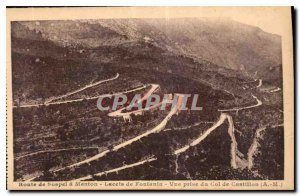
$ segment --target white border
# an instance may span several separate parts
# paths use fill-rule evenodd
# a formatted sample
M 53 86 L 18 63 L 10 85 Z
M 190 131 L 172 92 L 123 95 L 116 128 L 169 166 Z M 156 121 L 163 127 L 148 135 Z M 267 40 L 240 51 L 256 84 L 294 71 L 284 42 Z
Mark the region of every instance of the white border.
M 0 30 L 1 34 L 0 43 L 1 43 L 0 50 L 0 60 L 1 64 L 0 69 L 0 100 L 1 108 L 0 113 L 1 117 L 0 120 L 1 128 L 0 136 L 2 139 L 0 147 L 0 155 L 1 159 L 0 166 L 0 172 L 1 176 L 0 185 L 0 191 L 1 195 L 8 195 L 9 193 L 6 189 L 6 141 L 6 112 L 5 108 L 6 104 L 6 26 L 5 12 L 6 6 L 78 6 L 196 6 L 254 6 L 273 6 L 292 5 L 299 9 L 300 9 L 300 0 L 286 0 L 282 1 L 274 0 L 233 0 L 229 1 L 219 0 L 204 0 L 200 2 L 195 0 L 174 0 L 170 1 L 154 0 L 149 1 L 125 0 L 90 0 L 86 1 L 76 0 L 51 0 L 47 1 L 29 0 L 24 1 L 16 0 L 10 0 L 6 2 L 3 0 L 0 3 Z M 63 193 L 52 192 L 47 194 L 51 195 L 53 194 L 58 195 L 65 194 Z M 297 98 L 299 94 L 299 85 L 297 83 Z M 262 195 L 266 193 L 253 193 L 256 195 Z M 300 117 L 297 115 L 297 121 L 300 122 Z M 300 134 L 298 133 L 297 141 L 299 141 Z M 299 26 L 299 20 L 296 20 L 297 26 Z M 299 58 L 299 49 L 296 54 Z M 299 179 L 296 186 L 299 188 Z M 299 75 L 299 69 L 297 69 L 297 75 Z M 297 150 L 297 157 L 299 154 L 299 150 Z M 102 192 L 99 194 L 110 194 Z M 299 37 L 299 30 L 296 36 Z M 81 192 L 80 195 L 87 194 Z M 161 193 L 151 193 L 154 194 L 163 194 Z M 199 194 L 208 194 L 203 192 Z M 294 132 L 298 132 L 296 128 Z M 297 169 L 298 173 L 299 175 L 299 169 Z M 29 191 L 27 194 L 31 194 Z M 173 194 L 172 192 L 167 194 Z M 117 192 L 112 194 L 118 194 Z M 297 107 L 297 112 L 299 108 Z M 298 42 L 294 44 L 298 44 Z

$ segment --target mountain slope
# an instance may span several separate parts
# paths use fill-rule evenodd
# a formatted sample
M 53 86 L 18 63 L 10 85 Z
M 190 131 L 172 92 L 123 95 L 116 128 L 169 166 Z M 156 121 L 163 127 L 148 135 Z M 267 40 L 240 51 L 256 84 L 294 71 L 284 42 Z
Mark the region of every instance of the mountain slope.
M 22 22 L 22 24 L 33 30 L 40 32 L 45 37 L 57 43 L 74 46 L 80 45 L 93 48 L 105 45 L 116 45 L 143 40 L 151 43 L 167 50 L 198 59 L 203 59 L 224 67 L 237 70 L 245 70 L 251 73 L 258 71 L 258 76 L 263 76 L 267 75 L 266 70 L 272 70 L 281 64 L 281 40 L 280 36 L 264 32 L 257 27 L 247 25 L 228 19 L 188 18 L 178 18 L 174 19 L 116 19 L 94 20 L 70 21 L 55 21 L 55 23 L 47 21 L 41 21 L 37 23 L 29 22 Z M 280 74 L 276 71 L 274 74 Z

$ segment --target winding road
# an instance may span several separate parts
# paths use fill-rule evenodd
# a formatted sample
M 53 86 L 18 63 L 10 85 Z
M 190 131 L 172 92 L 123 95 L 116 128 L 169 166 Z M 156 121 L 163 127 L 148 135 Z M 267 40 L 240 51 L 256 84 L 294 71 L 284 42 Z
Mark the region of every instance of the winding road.
M 125 110 L 131 108 L 136 107 L 145 100 L 152 94 L 160 88 L 160 86 L 156 84 L 150 84 L 151 86 L 150 90 L 139 100 L 133 105 L 130 105 L 126 107 L 120 108 L 120 109 L 115 111 L 108 114 L 108 116 L 113 117 L 128 117 L 126 118 L 130 117 L 131 114 L 134 114 L 143 112 L 145 110 L 149 109 L 153 109 L 160 106 L 163 103 L 161 102 L 148 108 L 144 108 L 137 110 L 136 110 L 129 112 L 122 112 Z
M 219 120 L 211 127 L 205 131 L 196 139 L 189 144 L 185 146 L 174 151 L 173 155 L 178 155 L 187 151 L 190 147 L 195 146 L 199 144 L 204 140 L 217 128 L 224 123 L 225 120 L 227 120 L 229 124 L 228 129 L 228 133 L 231 139 L 231 148 L 230 152 L 231 160 L 231 167 L 234 169 L 241 168 L 245 168 L 246 165 L 251 170 L 253 163 L 253 154 L 256 152 L 258 144 L 255 138 L 254 141 L 248 151 L 248 159 L 246 160 L 239 157 L 238 154 L 240 153 L 237 148 L 237 144 L 236 139 L 234 133 L 234 129 L 235 131 L 233 120 L 231 116 L 225 113 L 221 113 Z M 131 164 L 120 167 L 95 174 L 93 175 L 100 177 L 100 176 L 119 171 L 134 167 L 157 160 L 158 159 L 152 156 L 150 158 Z M 236 108 L 217 110 L 221 112 L 232 111 L 236 111 L 258 107 L 262 105 L 262 103 L 257 97 L 252 94 L 252 98 L 256 99 L 257 103 L 253 105 L 244 107 L 234 107 Z M 73 180 L 74 181 L 78 181 L 92 179 L 92 174 L 87 176 Z M 255 87 L 259 89 L 262 85 L 262 79 L 259 79 L 259 84 Z M 123 108 L 117 112 L 112 114 L 115 114 L 117 116 L 125 109 Z M 173 129 L 168 129 L 164 131 L 170 131 Z M 164 126 L 167 124 L 162 122 Z M 259 131 L 256 133 L 258 134 L 261 132 Z M 158 127 L 162 127 L 159 124 Z M 168 118 L 166 117 L 164 120 Z
M 277 92 L 281 90 L 282 89 L 278 87 L 274 89 L 269 91 L 271 93 Z
M 71 95 L 75 94 L 87 89 L 103 83 L 115 80 L 115 79 L 119 78 L 119 73 L 117 73 L 116 76 L 115 76 L 111 78 L 99 81 L 98 82 L 87 85 L 86 86 L 71 92 L 65 94 L 51 99 L 47 101 L 45 101 L 45 104 L 47 104 L 55 100 L 56 100 L 67 97 Z
M 259 83 L 256 87 L 256 88 L 260 88 L 262 85 L 262 79 L 259 79 Z
M 16 160 L 22 159 L 28 157 L 37 155 L 45 153 L 58 152 L 68 151 L 77 150 L 93 149 L 99 149 L 99 147 L 78 147 L 74 148 L 67 148 L 61 149 L 47 150 L 39 151 L 23 155 L 13 158 Z
M 222 124 L 223 124 L 225 120 L 228 120 L 229 124 L 228 131 L 228 133 L 231 139 L 231 164 L 232 168 L 236 169 L 237 167 L 236 161 L 237 147 L 237 143 L 234 134 L 234 128 L 233 121 L 231 116 L 225 113 L 221 113 L 219 120 L 211 127 L 208 129 L 195 140 L 190 143 L 190 144 L 183 147 L 177 150 L 176 150 L 174 154 L 177 155 L 182 153 L 188 150 L 190 147 L 195 146 L 202 142 L 208 136 L 217 128 Z
M 262 132 L 266 130 L 267 126 L 260 128 L 256 130 L 254 138 L 252 144 L 249 149 L 247 154 L 248 168 L 250 171 L 253 167 L 254 163 L 253 164 L 254 160 L 254 155 L 256 155 L 258 151 L 259 144 L 258 140 L 261 139 L 262 139 Z M 279 125 L 275 125 L 271 126 L 271 128 L 275 128 L 281 126 L 283 126 L 283 124 L 277 124 Z
M 81 181 L 88 180 L 93 178 L 93 176 L 101 177 L 101 176 L 116 172 L 117 172 L 127 169 L 135 167 L 141 165 L 151 162 L 156 161 L 157 159 L 157 158 L 153 157 L 153 156 L 149 158 L 132 164 L 124 165 L 124 166 L 109 170 L 103 172 L 95 173 L 97 174 L 90 175 L 80 178 L 72 180 L 70 181 Z
M 207 137 L 226 120 L 229 122 L 228 133 L 231 139 L 231 149 L 230 153 L 231 159 L 231 167 L 235 169 L 239 167 L 236 159 L 237 157 L 237 143 L 234 134 L 234 128 L 233 121 L 231 116 L 225 113 L 221 113 L 219 120 L 211 127 L 208 129 L 196 139 L 190 143 L 190 144 L 183 147 L 174 151 L 172 155 L 178 155 L 183 153 L 187 151 L 190 147 L 195 146 L 199 144 Z M 73 179 L 72 181 L 79 181 L 92 179 L 93 176 L 98 176 L 98 177 L 111 173 L 116 172 L 134 167 L 147 163 L 152 162 L 157 160 L 157 158 L 153 156 L 150 156 L 150 158 L 131 164 L 125 165 L 121 167 L 116 168 L 105 171 L 92 175 L 88 175 L 77 179 Z
M 76 99 L 61 101 L 52 102 L 48 103 L 38 104 L 33 104 L 17 106 L 13 106 L 13 108 L 28 108 L 33 107 L 46 106 L 46 107 L 50 105 L 56 105 L 72 103 L 76 102 L 80 102 L 85 100 L 89 100 L 98 99 L 99 97 L 103 97 L 108 95 L 106 93 L 106 95 L 102 95 L 90 97 L 84 98 Z M 117 93 L 108 94 L 111 96 L 115 96 L 117 95 L 129 93 L 141 90 L 147 88 L 148 85 L 142 85 L 144 86 L 137 87 L 133 89 L 130 90 L 126 90 L 121 92 L 115 92 Z
M 171 118 L 174 114 L 176 114 L 179 109 L 181 106 L 183 98 L 183 95 L 181 94 L 175 94 L 175 96 L 178 96 L 177 104 L 176 105 L 160 123 L 152 129 L 149 130 L 142 134 L 135 137 L 120 144 L 113 147 L 112 151 L 116 151 L 129 145 L 141 139 L 150 135 L 151 134 L 156 133 L 162 131 L 165 127 L 167 123 Z M 56 172 L 69 168 L 71 168 L 82 165 L 83 164 L 88 163 L 94 160 L 97 160 L 103 157 L 109 152 L 112 150 L 106 150 L 92 157 L 77 163 L 64 167 L 54 171 L 55 172 Z
M 223 113 L 229 111 L 236 111 L 253 108 L 260 106 L 262 103 L 256 96 L 252 95 L 253 98 L 256 99 L 256 104 L 250 106 L 242 107 L 237 107 L 229 109 L 219 109 L 218 111 L 222 112 L 220 116 L 218 121 L 211 127 L 204 131 L 204 133 L 187 145 L 174 151 L 174 155 L 178 155 L 187 151 L 190 147 L 198 145 L 204 140 L 217 128 L 221 125 L 227 120 L 229 125 L 228 128 L 228 133 L 231 139 L 231 148 L 230 152 L 231 160 L 231 167 L 235 169 L 243 166 L 239 163 L 243 163 L 247 162 L 239 157 L 238 158 L 237 142 L 234 133 L 234 126 L 232 118 L 229 114 Z M 106 150 L 96 155 L 84 160 L 59 169 L 53 171 L 53 174 L 63 170 L 72 168 L 80 166 L 86 163 L 90 163 L 91 161 L 98 160 L 103 157 L 107 155 L 110 151 L 116 151 L 129 145 L 151 134 L 160 132 L 165 129 L 168 122 L 174 114 L 178 113 L 181 106 L 184 95 L 180 94 L 174 94 L 174 96 L 178 96 L 176 107 L 172 108 L 165 118 L 155 127 L 131 139 L 119 144 L 115 146 L 110 150 Z M 85 99 L 67 100 L 68 101 L 52 102 L 55 100 L 66 97 L 73 94 L 77 93 L 86 89 L 99 84 L 119 78 L 119 73 L 113 78 L 112 78 L 89 85 L 77 90 L 55 98 L 48 101 L 43 104 L 31 105 L 24 105 L 18 107 L 33 107 L 41 105 L 61 104 L 79 101 L 83 101 Z M 158 159 L 152 156 L 150 158 L 134 163 L 117 168 L 94 174 L 96 176 L 101 176 L 109 173 L 116 172 L 133 167 L 157 160 Z M 143 111 L 145 109 L 123 113 L 122 112 L 127 108 L 125 107 L 113 112 L 108 114 L 109 116 L 114 117 L 118 117 L 127 116 L 131 114 Z M 255 142 L 250 148 L 248 152 L 248 168 L 251 168 L 251 158 L 256 150 Z M 140 101 L 142 101 L 146 99 L 154 92 L 160 87 L 156 84 L 151 84 L 151 88 L 146 94 Z M 144 86 L 122 92 L 114 93 L 110 95 L 117 95 L 132 92 L 143 89 L 147 87 L 145 84 Z M 86 180 L 91 178 L 93 176 L 89 175 L 75 180 Z M 39 151 L 41 152 L 31 153 L 33 155 L 39 153 L 50 152 L 52 151 Z M 260 78 L 257 88 L 261 87 L 262 81 Z M 97 96 L 95 97 L 86 98 L 86 100 L 98 98 L 102 96 Z M 37 176 L 26 181 L 30 181 L 40 177 Z M 31 156 L 30 155 L 25 155 L 17 158 L 21 158 L 27 156 Z M 154 107 L 156 107 L 162 104 L 161 102 Z M 54 152 L 56 150 L 51 150 Z
M 262 101 L 257 98 L 257 97 L 252 94 L 252 96 L 256 101 L 257 103 L 253 105 L 242 107 L 237 107 L 229 109 L 219 109 L 218 111 L 222 112 L 235 111 L 243 110 L 248 109 L 254 108 L 262 105 Z

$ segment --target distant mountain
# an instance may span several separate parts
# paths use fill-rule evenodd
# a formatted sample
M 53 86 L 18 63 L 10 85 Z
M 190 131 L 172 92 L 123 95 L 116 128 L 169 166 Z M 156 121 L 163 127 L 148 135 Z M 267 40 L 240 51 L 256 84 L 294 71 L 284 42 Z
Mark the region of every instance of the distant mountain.
M 276 70 L 281 63 L 281 37 L 277 35 L 264 32 L 260 28 L 244 24 L 228 19 L 190 18 L 177 18 L 175 19 L 116 19 L 94 20 L 66 21 L 54 21 L 22 22 L 22 24 L 46 38 L 55 42 L 63 46 L 82 46 L 95 48 L 100 46 L 109 45 L 118 45 L 142 40 L 147 42 L 151 42 L 157 46 L 172 52 L 182 54 L 197 59 L 204 59 L 217 65 L 236 70 L 245 70 L 253 74 L 258 71 L 257 75 L 262 77 L 266 75 L 266 70 Z M 272 74 L 278 75 L 278 72 Z
M 40 97 L 45 98 L 65 92 L 91 82 L 91 78 L 106 78 L 113 75 L 117 72 L 130 74 L 141 81 L 146 80 L 144 76 L 134 74 L 129 72 L 139 73 L 141 71 L 147 71 L 150 78 L 148 82 L 155 80 L 155 76 L 166 74 L 193 80 L 217 90 L 225 91 L 228 97 L 228 92 L 245 97 L 252 97 L 246 92 L 241 93 L 242 88 L 240 84 L 257 78 L 263 78 L 265 83 L 281 83 L 281 69 L 280 37 L 266 33 L 258 28 L 243 24 L 227 19 L 213 19 L 179 18 L 177 19 L 123 19 L 48 21 L 12 22 L 12 35 L 13 75 L 16 83 L 22 84 L 26 83 L 28 87 L 27 91 L 22 85 L 15 85 L 15 92 L 28 98 Z M 161 77 L 159 83 L 165 83 L 166 89 L 171 81 L 163 81 Z M 18 70 L 27 70 L 25 74 Z M 35 77 L 44 73 L 40 78 Z M 41 82 L 36 83 L 37 79 Z

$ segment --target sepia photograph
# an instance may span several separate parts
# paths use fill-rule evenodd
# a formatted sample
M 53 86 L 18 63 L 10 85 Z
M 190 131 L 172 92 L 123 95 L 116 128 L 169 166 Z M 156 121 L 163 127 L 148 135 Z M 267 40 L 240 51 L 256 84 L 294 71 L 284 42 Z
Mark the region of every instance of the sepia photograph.
M 14 190 L 226 190 L 294 190 L 294 98 L 292 23 L 292 7 L 110 7 L 82 8 L 7 8 L 7 96 L 8 188 Z

